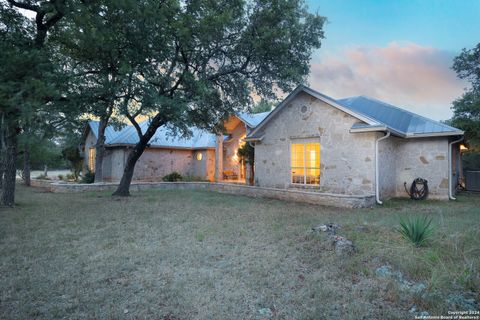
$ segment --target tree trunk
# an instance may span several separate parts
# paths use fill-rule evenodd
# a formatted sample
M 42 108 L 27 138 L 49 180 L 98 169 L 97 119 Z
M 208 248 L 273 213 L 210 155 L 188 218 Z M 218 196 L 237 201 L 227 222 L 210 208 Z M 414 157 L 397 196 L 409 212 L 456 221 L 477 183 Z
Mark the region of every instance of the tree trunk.
M 4 184 L 2 190 L 2 195 L 1 199 L 4 206 L 8 206 L 10 207 L 14 206 L 15 200 L 15 193 L 16 171 L 17 142 L 17 132 L 16 128 L 7 127 L 5 139 L 5 163 Z
M 95 170 L 95 177 L 94 181 L 95 183 L 99 182 L 103 182 L 103 162 L 105 151 L 105 140 L 106 142 L 105 132 L 108 122 L 108 118 L 101 118 L 99 125 L 98 134 L 98 138 L 96 143 Z
M 148 143 L 144 143 L 138 142 L 135 146 L 130 154 L 129 154 L 120 183 L 116 191 L 111 195 L 118 196 L 130 196 L 129 190 L 130 186 L 133 176 L 136 163 L 140 157 L 143 153 Z M 147 142 L 150 140 L 148 138 Z
M 5 127 L 4 114 L 2 111 L 0 121 L 0 189 L 3 189 L 4 182 L 5 162 L 6 151 L 5 136 Z
M 157 115 L 152 121 L 144 134 L 139 137 L 139 142 L 135 146 L 130 154 L 129 154 L 120 183 L 116 191 L 111 195 L 116 196 L 130 196 L 129 190 L 133 176 L 136 163 L 140 157 L 143 153 L 148 144 L 148 143 L 155 133 L 158 128 L 165 123 L 159 119 L 159 115 Z
M 48 167 L 45 163 L 44 168 L 44 172 L 43 174 L 46 178 L 48 175 Z
M 29 148 L 28 143 L 26 143 L 24 149 L 24 157 L 23 170 L 23 174 L 24 182 L 25 186 L 31 186 L 31 182 L 30 165 L 30 152 Z

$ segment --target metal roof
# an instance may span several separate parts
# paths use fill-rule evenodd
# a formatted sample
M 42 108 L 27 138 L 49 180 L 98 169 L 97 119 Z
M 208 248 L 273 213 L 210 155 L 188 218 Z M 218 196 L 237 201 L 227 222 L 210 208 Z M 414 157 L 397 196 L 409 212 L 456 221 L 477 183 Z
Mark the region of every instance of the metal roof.
M 161 126 L 156 132 L 149 142 L 152 147 L 177 148 L 194 149 L 200 149 L 215 148 L 216 144 L 216 135 L 192 126 L 189 130 L 193 133 L 187 137 L 179 135 L 175 135 L 171 127 L 165 126 Z M 133 126 L 129 125 L 117 130 L 111 126 L 107 126 L 105 133 L 107 145 L 135 145 L 139 140 L 136 130 Z M 93 133 L 97 136 L 99 123 L 96 121 L 89 121 L 89 125 Z M 145 132 L 148 126 L 148 120 L 140 123 L 140 127 L 143 133 Z
M 191 135 L 187 137 L 179 135 L 175 135 L 171 127 L 165 126 L 158 128 L 155 134 L 152 138 L 149 143 L 153 147 L 174 148 L 197 149 L 215 148 L 216 144 L 216 135 L 207 131 L 193 127 L 189 128 Z M 120 129 L 108 125 L 105 131 L 106 145 L 135 145 L 139 140 L 138 135 L 135 128 L 131 125 L 127 125 Z M 238 118 L 251 128 L 253 128 L 265 118 L 270 112 L 257 113 L 259 114 L 241 113 L 236 114 Z M 98 136 L 99 121 L 89 121 L 88 123 L 93 133 Z M 148 126 L 148 120 L 139 123 L 141 129 L 144 134 Z M 225 141 L 229 141 L 229 136 L 224 136 Z
M 389 104 L 376 99 L 364 96 L 359 96 L 336 100 L 338 103 L 355 112 L 370 117 L 383 124 L 394 133 L 402 136 L 409 137 L 427 135 L 462 135 L 464 132 L 458 129 L 411 112 Z
M 255 127 L 261 122 L 269 115 L 271 111 L 267 111 L 269 112 L 265 112 L 254 114 L 242 112 L 237 114 L 238 117 L 246 124 L 251 128 Z
M 268 123 L 272 119 L 301 92 L 304 92 L 348 114 L 349 114 L 358 119 L 365 122 L 370 125 L 381 125 L 381 123 L 370 117 L 363 114 L 358 113 L 346 107 L 339 103 L 334 99 L 319 92 L 303 85 L 300 85 L 293 91 L 279 104 L 251 131 L 248 135 L 246 140 L 254 141 L 255 140 L 261 140 L 263 136 L 261 136 L 262 133 L 260 129 Z
M 249 134 L 248 138 L 254 137 L 259 128 L 264 125 L 290 100 L 300 92 L 304 91 L 324 101 L 329 104 L 354 116 L 367 123 L 357 123 L 352 126 L 351 132 L 390 130 L 394 134 L 404 137 L 463 135 L 464 132 L 458 129 L 375 99 L 364 96 L 353 97 L 335 100 L 312 89 L 299 85 L 274 111 L 255 114 L 243 113 L 238 113 L 237 117 L 249 127 L 255 129 Z M 159 127 L 149 143 L 153 147 L 198 149 L 215 148 L 216 144 L 216 135 L 207 131 L 194 127 L 190 127 L 191 136 L 175 135 L 171 127 L 163 126 Z M 134 145 L 140 140 L 134 126 L 128 125 L 120 129 L 108 125 L 105 131 L 106 145 Z M 93 133 L 97 136 L 99 121 L 89 121 L 89 125 Z M 148 126 L 148 120 L 140 123 L 141 131 L 145 132 Z

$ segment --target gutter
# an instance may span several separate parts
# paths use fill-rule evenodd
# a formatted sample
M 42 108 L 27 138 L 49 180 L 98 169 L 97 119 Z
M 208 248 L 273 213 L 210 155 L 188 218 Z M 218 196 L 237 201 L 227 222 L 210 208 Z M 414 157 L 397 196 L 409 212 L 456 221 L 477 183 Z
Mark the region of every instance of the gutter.
M 242 140 L 246 142 L 252 142 L 261 141 L 263 140 L 263 136 L 262 136 L 258 138 L 254 137 L 247 137 L 243 139 Z
M 453 144 L 460 142 L 464 139 L 464 137 L 460 137 L 462 138 L 453 141 L 449 143 L 448 150 L 448 163 L 449 167 L 448 174 L 448 191 L 449 199 L 451 200 L 455 200 L 457 199 L 453 196 L 452 179 L 453 179 L 452 174 L 453 176 L 452 169 L 453 160 L 452 157 L 452 148 Z
M 377 204 L 383 205 L 382 204 L 384 203 L 380 200 L 379 189 L 379 173 L 378 148 L 379 142 L 390 137 L 390 131 L 387 131 L 386 135 L 382 137 L 377 139 L 375 142 L 375 195 Z

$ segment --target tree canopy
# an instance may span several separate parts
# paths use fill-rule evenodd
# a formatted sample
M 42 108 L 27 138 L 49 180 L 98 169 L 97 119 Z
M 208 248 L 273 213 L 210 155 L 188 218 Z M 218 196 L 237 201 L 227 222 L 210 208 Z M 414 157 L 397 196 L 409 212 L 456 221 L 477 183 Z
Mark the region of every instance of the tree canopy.
M 471 87 L 467 89 L 462 96 L 453 102 L 453 108 L 454 114 L 451 120 L 452 125 L 465 131 L 465 136 L 472 151 L 480 152 L 480 43 L 472 49 L 464 49 L 454 60 L 453 68 L 456 72 L 459 78 L 467 80 Z
M 40 124 L 41 129 L 46 122 L 37 120 L 39 114 L 76 121 L 80 114 L 86 113 L 98 118 L 106 125 L 112 116 L 128 119 L 138 132 L 138 142 L 129 154 L 122 179 L 116 194 L 127 196 L 135 165 L 159 126 L 170 126 L 179 134 L 188 135 L 191 126 L 221 133 L 222 120 L 237 112 L 252 109 L 254 95 L 273 101 L 279 92 L 288 92 L 307 78 L 312 51 L 320 47 L 323 36 L 324 17 L 309 12 L 304 0 L 163 0 L 102 0 L 94 1 L 72 0 L 0 0 L 2 19 L 0 23 L 0 57 L 3 63 L 0 69 L 0 101 L 2 120 L 1 140 L 7 142 L 2 150 L 8 168 L 9 186 L 12 187 L 11 174 L 14 170 L 19 135 L 32 124 Z M 18 9 L 29 10 L 35 14 L 35 19 L 27 19 Z M 138 116 L 149 119 L 143 125 L 138 122 Z M 14 204 L 10 192 L 7 205 Z M 32 135 L 43 130 L 31 129 Z M 102 138 L 98 140 L 97 149 L 101 147 Z

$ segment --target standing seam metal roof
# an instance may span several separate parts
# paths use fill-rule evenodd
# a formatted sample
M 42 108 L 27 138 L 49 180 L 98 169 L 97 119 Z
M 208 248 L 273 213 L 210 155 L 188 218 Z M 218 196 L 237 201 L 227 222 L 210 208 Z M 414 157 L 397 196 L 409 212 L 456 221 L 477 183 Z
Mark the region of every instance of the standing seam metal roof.
M 385 124 L 387 127 L 407 136 L 427 134 L 464 134 L 461 130 L 422 116 L 378 100 L 376 99 L 364 96 L 358 96 L 336 100 L 337 102 L 353 111 L 373 118 L 379 122 Z

